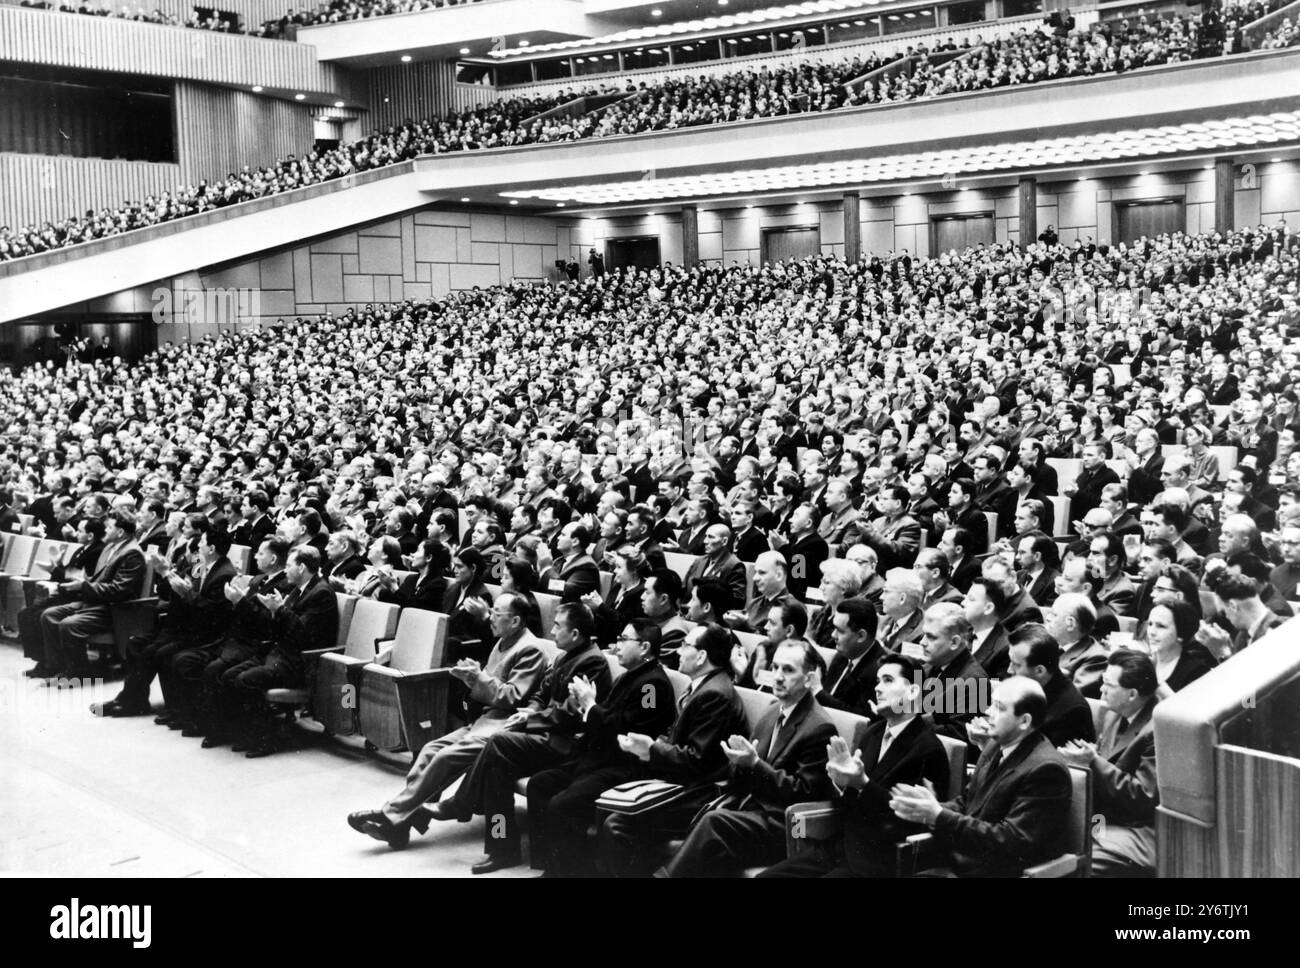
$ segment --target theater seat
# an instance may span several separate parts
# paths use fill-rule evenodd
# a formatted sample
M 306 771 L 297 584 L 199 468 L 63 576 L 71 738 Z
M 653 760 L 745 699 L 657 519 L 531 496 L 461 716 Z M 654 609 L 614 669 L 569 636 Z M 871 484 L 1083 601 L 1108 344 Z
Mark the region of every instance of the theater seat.
M 308 685 L 311 691 L 313 717 L 332 735 L 354 735 L 357 731 L 357 709 L 360 690 L 360 673 L 365 664 L 374 659 L 380 641 L 388 639 L 396 631 L 400 609 L 398 605 L 338 594 L 341 632 L 346 629 L 340 644 L 328 649 L 320 650 L 314 676 L 309 676 Z
M 411 607 L 403 611 L 393 640 L 362 670 L 359 720 L 362 733 L 370 746 L 391 751 L 414 748 L 415 737 L 408 743 L 408 731 L 403 724 L 409 720 L 412 724 L 429 723 L 429 728 L 444 728 L 446 724 L 450 678 L 438 668 L 445 656 L 449 615 Z
M 127 644 L 131 637 L 150 634 L 157 621 L 159 599 L 152 595 L 155 567 L 147 559 L 138 598 L 111 605 L 112 631 L 93 634 L 88 640 L 88 645 L 99 649 L 102 662 L 114 654 L 124 661 L 127 654 Z

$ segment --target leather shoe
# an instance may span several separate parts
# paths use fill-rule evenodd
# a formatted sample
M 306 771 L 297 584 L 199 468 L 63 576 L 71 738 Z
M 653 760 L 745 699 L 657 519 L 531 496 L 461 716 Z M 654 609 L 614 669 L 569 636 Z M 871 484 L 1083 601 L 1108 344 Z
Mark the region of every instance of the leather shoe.
M 52 677 L 54 673 L 50 668 L 42 663 L 38 663 L 36 666 L 23 672 L 24 677 L 47 679 Z
M 170 725 L 173 721 L 172 715 L 168 713 L 163 713 L 154 718 L 153 723 L 159 725 Z
M 439 801 L 433 804 L 427 804 L 422 808 L 427 817 L 424 821 L 425 827 L 421 831 L 427 828 L 428 820 L 468 822 L 471 818 L 458 815 L 452 811 L 448 802 Z
M 92 704 L 89 709 L 96 715 L 116 718 L 146 715 L 152 711 L 148 706 L 138 707 L 125 705 L 114 699 L 103 703 Z
M 214 748 L 225 744 L 225 738 L 217 734 L 205 736 L 200 746 L 205 749 Z
M 271 755 L 276 752 L 276 748 L 268 744 L 261 744 L 248 749 L 244 754 L 246 758 L 261 758 Z
M 347 820 L 348 824 L 355 830 L 362 833 L 368 833 L 367 825 L 373 823 L 378 823 L 384 816 L 381 811 L 373 810 L 357 811 L 348 815 Z
M 188 738 L 194 738 L 204 736 L 204 732 L 198 728 L 196 724 L 185 724 L 181 731 L 181 736 Z
M 521 854 L 517 852 L 498 854 L 486 854 L 471 866 L 471 873 L 475 875 L 486 874 L 499 870 L 517 866 L 521 863 Z
M 353 828 L 373 838 L 387 843 L 391 849 L 398 850 L 403 849 L 408 845 L 410 826 L 406 822 L 395 824 L 379 811 L 366 811 L 349 815 L 348 822 Z

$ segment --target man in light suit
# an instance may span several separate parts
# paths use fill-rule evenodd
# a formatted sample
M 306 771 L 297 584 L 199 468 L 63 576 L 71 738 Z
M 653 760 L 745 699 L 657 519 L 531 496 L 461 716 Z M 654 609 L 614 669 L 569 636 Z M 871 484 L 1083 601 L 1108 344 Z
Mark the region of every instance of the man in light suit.
M 696 582 L 703 578 L 712 578 L 723 582 L 732 592 L 733 608 L 745 603 L 747 578 L 745 566 L 731 550 L 732 531 L 724 524 L 709 525 L 705 533 L 704 544 L 705 553 L 692 564 L 685 577 L 684 592 L 688 597 Z
M 887 569 L 894 566 L 911 568 L 920 545 L 921 525 L 905 512 L 911 498 L 906 486 L 898 485 L 882 487 L 876 502 L 882 514 L 860 528 L 860 540 L 877 551 L 882 567 Z
M 112 630 L 111 606 L 115 603 L 127 601 L 140 595 L 146 567 L 144 554 L 134 539 L 136 524 L 134 515 L 127 509 L 110 512 L 105 521 L 104 547 L 97 562 L 95 573 L 87 579 L 60 583 L 58 593 L 72 598 L 70 602 L 47 609 L 41 616 L 40 622 L 45 648 L 43 677 L 47 682 L 62 679 L 74 681 L 91 678 L 95 671 L 88 668 L 87 645 L 91 635 Z
M 348 823 L 358 831 L 388 843 L 394 850 L 406 847 L 411 827 L 426 831 L 429 817 L 421 808 L 427 801 L 436 800 L 447 787 L 472 766 L 490 737 L 503 729 L 508 718 L 532 698 L 546 669 L 547 659 L 540 640 L 527 629 L 528 604 L 523 597 L 505 592 L 494 601 L 489 619 L 497 641 L 482 668 L 472 659 L 461 660 L 451 673 L 468 687 L 472 723 L 426 744 L 412 763 L 404 789 L 378 810 L 356 812 L 348 816 Z
M 1157 700 L 1158 679 L 1150 656 L 1127 649 L 1111 653 L 1102 680 L 1102 699 L 1107 709 L 1097 744 L 1075 740 L 1060 750 L 1069 764 L 1092 772 L 1094 812 L 1104 817 L 1106 823 L 1092 826 L 1093 846 L 1092 873 L 1096 876 L 1154 876 L 1156 867 L 1155 814 L 1160 795 L 1157 782 L 1153 713 Z
M 551 633 L 560 653 L 553 661 L 531 701 L 505 720 L 500 730 L 491 735 L 454 796 L 429 808 L 432 819 L 470 821 L 476 813 L 484 816 L 484 856 L 470 867 L 473 874 L 484 874 L 520 863 L 520 834 L 515 816 L 514 781 L 559 765 L 571 759 L 585 725 L 570 686 L 580 680 L 593 684 L 597 703 L 608 694 L 612 679 L 608 662 L 594 643 L 595 620 L 588 608 L 580 603 L 564 603 L 558 608 Z
M 827 770 L 833 786 L 832 800 L 843 823 L 842 833 L 834 842 L 776 864 L 762 873 L 760 877 L 809 877 L 894 876 L 893 845 L 925 828 L 899 821 L 889 808 L 890 790 L 897 784 L 920 785 L 929 782 L 938 797 L 947 796 L 950 773 L 948 755 L 929 723 L 921 715 L 920 662 L 907 656 L 890 655 L 880 663 L 874 688 L 875 704 L 881 719 L 857 726 L 851 745 L 836 735 L 829 743 Z
M 924 824 L 934 830 L 937 847 L 946 853 L 947 873 L 957 876 L 997 877 L 1019 876 L 1025 868 L 1060 855 L 1068 825 L 1072 788 L 1067 763 L 1039 730 L 1047 709 L 1046 697 L 1038 683 L 1023 677 L 1011 677 L 996 686 L 985 726 L 972 726 L 971 738 L 983 743 L 983 750 L 966 792 L 945 803 L 940 801 L 934 791 L 925 786 L 901 784 L 892 789 L 891 807 L 901 820 Z
M 718 876 L 738 872 L 748 865 L 778 861 L 784 851 L 784 811 L 789 804 L 822 797 L 828 785 L 826 773 L 827 746 L 836 728 L 812 695 L 811 678 L 823 671 L 822 660 L 811 643 L 789 640 L 779 645 L 773 659 L 775 702 L 763 716 L 750 738 L 738 734 L 730 736 L 722 749 L 730 764 L 723 796 L 698 819 L 683 845 L 657 876 L 672 877 Z
M 924 592 L 920 581 L 912 570 L 894 567 L 885 575 L 885 587 L 881 596 L 881 609 L 883 617 L 876 636 L 886 651 L 898 652 L 905 643 L 919 642 L 924 614 L 920 606 Z
M 657 739 L 647 734 L 630 733 L 619 736 L 619 746 L 642 762 L 639 775 L 682 785 L 681 796 L 644 814 L 630 815 L 610 814 L 600 828 L 598 848 L 602 868 L 615 876 L 649 872 L 655 865 L 652 847 L 657 842 L 685 832 L 696 813 L 717 794 L 716 781 L 726 778 L 728 762 L 722 748 L 727 737 L 746 731 L 743 703 L 735 690 L 729 666 L 733 642 L 731 633 L 718 623 L 707 623 L 691 630 L 679 651 L 679 671 L 690 677 L 690 683 L 678 702 L 678 715 L 669 733 Z

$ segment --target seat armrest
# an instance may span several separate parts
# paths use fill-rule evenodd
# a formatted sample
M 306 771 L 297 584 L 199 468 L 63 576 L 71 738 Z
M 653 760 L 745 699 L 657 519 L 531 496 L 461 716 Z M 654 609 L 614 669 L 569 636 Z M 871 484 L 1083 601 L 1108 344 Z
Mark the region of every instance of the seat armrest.
M 368 664 L 382 666 L 386 666 L 391 659 L 393 652 L 393 646 L 390 645 L 383 649 L 377 648 L 380 641 L 392 642 L 395 640 L 376 640 L 376 655 Z
M 313 658 L 318 660 L 322 656 L 329 654 L 340 654 L 344 651 L 342 646 L 337 646 L 328 648 L 304 650 L 301 653 L 304 658 Z
M 450 672 L 446 669 L 439 668 L 413 672 L 400 673 L 395 671 L 389 674 L 396 675 L 401 675 L 404 685 L 421 684 L 433 680 L 441 679 L 448 680 L 452 678 Z
M 930 833 L 922 833 L 908 837 L 897 846 L 897 874 L 901 877 L 910 877 L 919 872 L 942 865 L 946 858 L 938 840 Z
M 1026 878 L 1061 878 L 1071 876 L 1080 872 L 1080 855 L 1069 853 L 1060 856 L 1052 860 L 1026 869 L 1022 875 Z
M 785 823 L 787 857 L 792 857 L 804 852 L 814 845 L 830 840 L 839 835 L 843 824 L 832 801 L 813 801 L 794 804 L 786 808 Z

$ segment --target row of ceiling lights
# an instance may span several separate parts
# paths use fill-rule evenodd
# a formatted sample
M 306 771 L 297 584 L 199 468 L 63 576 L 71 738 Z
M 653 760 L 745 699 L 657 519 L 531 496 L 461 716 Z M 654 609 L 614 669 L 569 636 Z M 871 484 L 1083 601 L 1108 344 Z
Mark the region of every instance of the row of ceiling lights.
M 966 177 L 1002 171 L 1129 160 L 1158 155 L 1199 152 L 1300 141 L 1300 111 L 1188 124 L 888 156 L 860 160 L 609 183 L 598 185 L 507 191 L 502 197 L 595 205 L 657 201 L 662 199 L 716 196 L 961 175 Z

